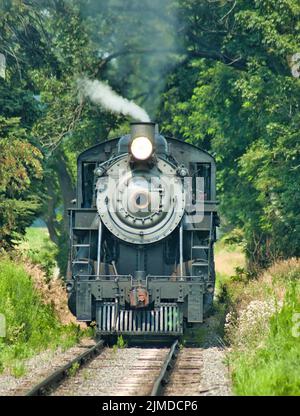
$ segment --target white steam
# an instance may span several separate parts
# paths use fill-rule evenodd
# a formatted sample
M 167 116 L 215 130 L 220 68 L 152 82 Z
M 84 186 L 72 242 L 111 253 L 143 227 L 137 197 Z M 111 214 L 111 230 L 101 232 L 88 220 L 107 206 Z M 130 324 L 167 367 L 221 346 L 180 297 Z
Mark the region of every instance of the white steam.
M 97 80 L 90 80 L 86 78 L 78 81 L 80 94 L 85 97 L 88 97 L 94 104 L 100 105 L 107 110 L 118 114 L 129 115 L 134 119 L 143 122 L 150 122 L 150 118 L 146 111 L 133 102 L 127 99 L 120 96 L 108 85 L 104 83 Z

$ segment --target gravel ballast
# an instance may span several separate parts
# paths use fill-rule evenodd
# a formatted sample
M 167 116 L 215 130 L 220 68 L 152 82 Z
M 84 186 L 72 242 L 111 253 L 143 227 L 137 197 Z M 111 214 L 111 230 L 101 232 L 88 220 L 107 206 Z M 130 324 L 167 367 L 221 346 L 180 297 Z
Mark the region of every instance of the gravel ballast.
M 40 382 L 54 371 L 68 363 L 68 362 L 84 352 L 85 349 L 95 345 L 95 341 L 91 339 L 83 339 L 80 343 L 64 351 L 60 347 L 56 350 L 46 350 L 25 361 L 26 372 L 24 376 L 16 378 L 10 374 L 8 370 L 0 375 L 0 396 L 9 396 L 24 395 L 36 384 Z

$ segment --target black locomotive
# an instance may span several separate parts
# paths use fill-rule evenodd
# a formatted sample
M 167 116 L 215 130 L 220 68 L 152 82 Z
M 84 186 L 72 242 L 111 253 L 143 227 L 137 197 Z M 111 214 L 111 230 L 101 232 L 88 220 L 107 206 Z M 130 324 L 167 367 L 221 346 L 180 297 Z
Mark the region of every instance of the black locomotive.
M 195 146 L 179 140 L 162 136 L 154 123 L 131 123 L 131 133 L 118 138 L 101 143 L 81 153 L 78 158 L 77 196 L 76 207 L 70 209 L 70 251 L 67 284 L 70 309 L 79 321 L 96 322 L 98 333 L 102 335 L 167 336 L 179 336 L 183 333 L 185 326 L 203 322 L 203 318 L 212 306 L 215 278 L 213 247 L 218 221 L 216 206 L 215 161 L 211 155 Z

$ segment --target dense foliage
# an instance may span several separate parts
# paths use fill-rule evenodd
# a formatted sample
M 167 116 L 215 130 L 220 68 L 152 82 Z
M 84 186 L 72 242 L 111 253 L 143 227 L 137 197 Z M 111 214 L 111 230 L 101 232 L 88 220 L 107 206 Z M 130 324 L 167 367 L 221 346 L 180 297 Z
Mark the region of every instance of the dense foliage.
M 21 126 L 21 121 L 19 117 L 5 117 L 0 114 L 0 245 L 7 249 L 19 236 L 25 232 L 25 228 L 31 224 L 40 205 L 40 200 L 38 195 L 32 192 L 32 186 L 36 180 L 42 178 L 42 168 L 41 161 L 42 155 L 38 148 L 31 144 L 28 138 L 29 134 L 27 129 Z
M 223 219 L 233 227 L 243 228 L 248 257 L 252 268 L 266 266 L 276 259 L 300 254 L 300 219 L 299 215 L 300 145 L 298 134 L 300 123 L 299 111 L 300 93 L 300 81 L 292 76 L 288 59 L 299 50 L 300 30 L 300 7 L 298 1 L 237 1 L 232 3 L 233 11 L 227 16 L 212 5 L 205 8 L 210 17 L 201 12 L 206 2 L 198 2 L 199 11 L 197 23 L 193 25 L 193 32 L 186 32 L 195 51 L 202 47 L 201 39 L 224 55 L 212 60 L 195 60 L 171 75 L 162 106 L 161 119 L 167 131 L 175 131 L 187 140 L 204 147 L 215 154 L 219 170 L 218 181 Z M 219 24 L 213 26 L 211 19 Z
M 6 173 L 0 177 L 0 221 L 1 245 L 12 245 L 14 233 L 23 233 L 25 226 L 40 212 L 48 227 L 52 240 L 63 247 L 67 220 L 66 210 L 74 196 L 76 155 L 85 148 L 124 130 L 128 121 L 78 99 L 77 80 L 84 75 L 105 80 L 118 92 L 144 106 L 153 118 L 159 121 L 163 132 L 181 137 L 213 152 L 218 163 L 218 180 L 223 226 L 242 229 L 250 266 L 254 272 L 257 267 L 266 266 L 274 260 L 300 254 L 299 182 L 300 178 L 299 115 L 300 81 L 291 75 L 292 56 L 300 51 L 300 6 L 298 0 L 163 0 L 110 0 L 104 3 L 93 0 L 60 0 L 26 1 L 6 0 L 0 3 L 0 52 L 6 56 L 6 80 L 0 78 L 0 115 L 1 167 Z

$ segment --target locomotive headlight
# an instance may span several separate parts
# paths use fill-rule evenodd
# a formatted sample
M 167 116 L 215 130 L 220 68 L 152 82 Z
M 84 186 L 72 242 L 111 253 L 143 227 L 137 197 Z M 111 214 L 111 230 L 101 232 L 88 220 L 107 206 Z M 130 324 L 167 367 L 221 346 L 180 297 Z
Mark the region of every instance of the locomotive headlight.
M 153 145 L 150 139 L 146 137 L 140 136 L 142 137 L 137 137 L 132 141 L 131 146 L 131 152 L 134 157 L 135 158 L 139 160 L 144 160 L 148 159 L 151 155 L 153 151 Z

